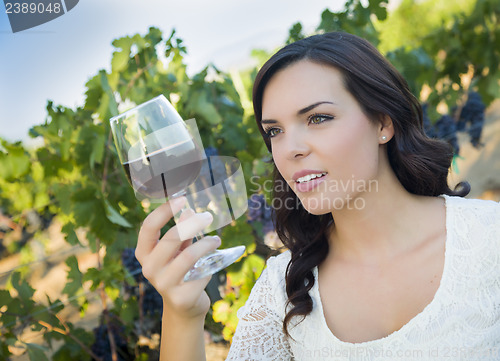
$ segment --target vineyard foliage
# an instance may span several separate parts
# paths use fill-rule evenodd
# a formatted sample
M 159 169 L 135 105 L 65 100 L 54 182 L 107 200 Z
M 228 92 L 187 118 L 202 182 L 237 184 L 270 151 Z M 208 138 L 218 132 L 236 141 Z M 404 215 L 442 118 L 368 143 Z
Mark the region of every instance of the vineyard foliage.
M 88 248 L 95 256 L 97 266 L 84 270 L 74 254 L 66 258 L 67 280 L 60 299 L 34 297 L 36 285 L 30 284 L 30 266 L 20 267 L 9 273 L 5 289 L 0 290 L 0 359 L 8 359 L 15 348 L 27 353 L 32 360 L 67 360 L 154 360 L 159 348 L 154 342 L 159 326 L 161 300 L 143 277 L 131 251 L 134 247 L 141 222 L 151 209 L 147 204 L 138 202 L 119 163 L 110 132 L 109 118 L 162 93 L 172 102 L 184 119 L 196 118 L 204 146 L 215 150 L 218 154 L 237 156 L 242 163 L 250 201 L 249 213 L 221 231 L 222 247 L 244 244 L 248 249 L 243 259 L 219 274 L 223 284 L 206 321 L 207 329 L 231 341 L 237 323 L 236 310 L 244 304 L 270 253 L 272 236 L 271 213 L 265 205 L 265 198 L 270 203 L 270 173 L 269 156 L 254 121 L 251 105 L 251 87 L 257 69 L 227 73 L 210 64 L 197 74 L 189 76 L 184 59 L 187 48 L 174 29 L 166 38 L 158 28 L 151 27 L 145 35 L 126 36 L 113 41 L 114 50 L 110 71 L 101 70 L 87 81 L 84 106 L 69 108 L 48 101 L 46 123 L 32 127 L 29 135 L 43 139 L 43 146 L 33 150 L 25 148 L 20 142 L 13 143 L 2 140 L 0 148 L 0 249 L 3 257 L 21 252 L 23 262 L 37 261 L 29 251 L 31 242 L 41 236 L 51 222 L 59 224 L 69 246 Z M 453 142 L 457 131 L 468 131 L 474 146 L 481 146 L 480 133 L 484 119 L 484 107 L 499 96 L 500 20 L 500 2 L 493 0 L 476 0 L 467 12 L 457 12 L 440 26 L 413 32 L 411 44 L 386 50 L 385 54 L 407 79 L 414 94 L 426 104 L 426 128 L 431 135 Z M 385 0 L 348 0 L 343 11 L 333 12 L 327 9 L 322 13 L 316 33 L 343 29 L 364 37 L 382 48 L 387 48 L 385 21 L 394 23 Z M 103 306 L 98 328 L 89 330 L 65 320 L 65 307 L 75 307 L 84 318 L 89 305 L 97 295 Z M 306 37 L 301 22 L 290 27 L 287 43 Z M 32 343 L 25 336 L 29 330 L 43 334 L 44 344 Z M 265 51 L 257 51 L 260 63 L 265 56 Z M 262 209 L 260 213 L 251 207 L 253 203 Z

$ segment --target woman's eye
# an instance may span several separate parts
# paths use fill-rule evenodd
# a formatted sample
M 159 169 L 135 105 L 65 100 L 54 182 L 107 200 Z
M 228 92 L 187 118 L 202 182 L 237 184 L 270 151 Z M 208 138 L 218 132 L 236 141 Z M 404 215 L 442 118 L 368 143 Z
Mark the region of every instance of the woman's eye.
M 268 138 L 271 138 L 275 136 L 281 132 L 282 131 L 278 128 L 270 128 L 265 130 L 265 134 L 266 134 Z
M 333 116 L 322 114 L 312 114 L 308 119 L 308 123 L 311 124 L 319 124 L 329 120 L 333 119 Z

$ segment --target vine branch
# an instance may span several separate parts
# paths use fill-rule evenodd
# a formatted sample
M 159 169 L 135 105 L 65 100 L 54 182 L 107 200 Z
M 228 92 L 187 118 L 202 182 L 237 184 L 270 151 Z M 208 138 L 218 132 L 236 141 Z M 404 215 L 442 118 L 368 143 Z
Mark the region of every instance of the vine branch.
M 58 316 L 52 312 L 50 312 L 53 316 L 57 318 L 62 325 L 63 325 L 64 329 L 59 328 L 52 325 L 44 321 L 40 320 L 36 321 L 37 322 L 48 330 L 52 332 L 56 332 L 68 337 L 72 339 L 76 343 L 87 353 L 94 359 L 97 361 L 104 361 L 102 358 L 98 356 L 86 345 L 70 332 L 68 325 Z
M 142 68 L 139 68 L 135 75 L 132 78 L 129 82 L 126 87 L 126 89 L 123 95 L 123 99 L 126 99 L 127 96 L 130 90 L 131 90 L 135 83 L 145 71 L 149 70 L 154 64 L 153 62 L 149 62 L 147 65 Z

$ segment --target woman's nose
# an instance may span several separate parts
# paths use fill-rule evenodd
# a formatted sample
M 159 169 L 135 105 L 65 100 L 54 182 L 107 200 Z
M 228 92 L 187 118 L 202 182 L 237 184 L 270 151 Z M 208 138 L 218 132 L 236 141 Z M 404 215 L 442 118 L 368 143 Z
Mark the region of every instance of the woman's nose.
M 287 158 L 292 160 L 298 158 L 307 156 L 310 153 L 311 149 L 310 139 L 308 139 L 308 135 L 306 130 L 298 129 L 293 130 L 295 131 L 289 131 L 287 135 L 288 135 L 286 145 L 286 150 Z

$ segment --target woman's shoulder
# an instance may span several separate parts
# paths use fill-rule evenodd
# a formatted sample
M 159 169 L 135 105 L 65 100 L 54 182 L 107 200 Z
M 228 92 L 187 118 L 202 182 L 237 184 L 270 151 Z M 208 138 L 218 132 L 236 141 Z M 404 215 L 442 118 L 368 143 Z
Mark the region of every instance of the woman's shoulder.
M 447 197 L 447 209 L 451 214 L 448 220 L 447 229 L 449 235 L 446 248 L 447 256 L 445 266 L 446 274 L 443 270 L 443 279 L 447 275 L 451 275 L 450 282 L 446 283 L 450 296 L 449 301 L 454 302 L 458 299 L 464 299 L 461 304 L 465 304 L 472 310 L 477 309 L 481 313 L 493 312 L 498 316 L 498 310 L 492 311 L 488 305 L 494 305 L 500 294 L 500 276 L 498 272 L 500 265 L 500 204 L 494 201 L 456 197 Z M 471 300 L 482 300 L 477 302 Z
M 475 262 L 479 260 L 489 259 L 496 264 L 500 264 L 500 203 L 491 200 L 471 199 L 467 198 L 446 196 L 446 206 L 448 214 L 447 219 L 447 230 L 451 237 L 448 246 L 456 250 L 460 253 L 467 252 L 468 261 Z
M 266 263 L 266 267 L 262 274 L 268 279 L 266 280 L 275 286 L 282 286 L 284 289 L 286 271 L 288 264 L 291 258 L 291 254 L 289 250 L 287 250 L 276 256 L 269 257 Z
M 492 227 L 497 228 L 500 233 L 500 203 L 490 200 L 474 199 L 455 196 L 448 196 L 444 195 L 448 209 L 452 212 L 455 221 L 469 225 L 476 225 L 484 227 Z
M 479 199 L 473 198 L 469 198 L 457 196 L 450 196 L 444 194 L 441 196 L 454 203 L 458 206 L 470 208 L 483 208 L 485 207 L 493 209 L 497 209 L 500 207 L 500 203 L 492 200 Z
M 291 258 L 291 254 L 290 250 L 286 250 L 278 255 L 269 257 L 269 258 L 266 263 L 267 263 L 267 268 L 277 269 L 286 268 Z

